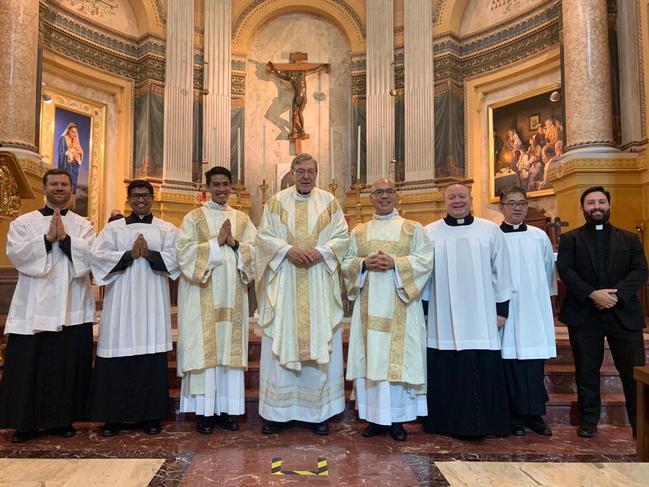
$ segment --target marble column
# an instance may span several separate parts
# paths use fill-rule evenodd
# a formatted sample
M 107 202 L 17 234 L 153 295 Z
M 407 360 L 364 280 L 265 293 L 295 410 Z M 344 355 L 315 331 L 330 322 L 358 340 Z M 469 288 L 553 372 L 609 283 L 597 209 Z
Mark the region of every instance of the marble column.
M 168 0 L 167 5 L 165 84 L 164 117 L 163 170 L 163 179 L 165 183 L 191 183 L 192 179 L 193 75 L 194 8 L 194 0 Z
M 635 1 L 622 1 L 617 3 L 617 27 L 619 67 L 622 74 L 620 78 L 620 89 L 622 136 L 622 146 L 627 148 L 640 146 L 646 143 L 642 118 L 642 104 L 638 102 L 641 96 L 641 74 L 642 65 L 639 55 L 639 44 L 638 19 Z
M 432 2 L 428 0 L 409 0 L 404 2 L 404 90 L 405 112 L 405 181 L 414 181 L 434 179 L 435 175 L 434 148 L 434 90 L 433 59 Z
M 0 143 L 3 147 L 14 148 L 35 154 L 36 98 L 39 0 L 3 0 L 0 4 L 2 8 L 0 19 L 0 43 L 2 50 L 0 57 Z
M 231 61 L 231 0 L 204 0 L 204 54 L 206 64 L 204 70 L 205 89 L 209 92 L 204 98 L 203 111 L 203 159 L 211 167 L 215 165 L 229 167 L 230 163 L 230 139 L 231 111 L 230 105 Z
M 390 92 L 393 87 L 393 61 L 394 57 L 393 20 L 393 0 L 368 0 L 366 8 L 367 22 L 366 104 L 367 110 L 367 183 L 370 184 L 381 177 L 390 175 L 392 169 L 389 161 L 393 158 L 394 150 L 394 102 Z
M 612 133 L 612 109 L 608 33 L 608 16 L 606 0 L 562 0 L 562 11 L 564 51 L 564 88 L 566 120 L 567 151 L 609 152 L 615 151 Z

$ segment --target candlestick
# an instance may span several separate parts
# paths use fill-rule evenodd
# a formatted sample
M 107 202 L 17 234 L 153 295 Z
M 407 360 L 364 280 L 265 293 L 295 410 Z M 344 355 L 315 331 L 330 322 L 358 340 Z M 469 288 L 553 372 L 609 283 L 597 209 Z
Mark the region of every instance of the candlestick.
M 262 193 L 262 204 L 265 203 L 265 195 L 269 187 L 269 186 L 267 183 L 265 178 L 263 178 L 261 183 L 258 186 L 260 190 Z
M 351 186 L 352 190 L 356 192 L 356 196 L 357 224 L 362 223 L 362 219 L 361 210 L 362 207 L 361 202 L 361 192 L 364 187 L 359 178 L 355 183 Z
M 238 179 L 236 183 L 232 185 L 232 189 L 235 191 L 236 197 L 236 204 L 234 205 L 235 209 L 239 209 L 240 210 L 242 206 L 241 201 L 241 193 L 246 189 L 244 185 L 242 183 L 241 179 Z
M 329 186 L 329 190 L 335 197 L 338 186 L 335 180 L 335 179 L 332 178 L 331 181 L 328 186 Z

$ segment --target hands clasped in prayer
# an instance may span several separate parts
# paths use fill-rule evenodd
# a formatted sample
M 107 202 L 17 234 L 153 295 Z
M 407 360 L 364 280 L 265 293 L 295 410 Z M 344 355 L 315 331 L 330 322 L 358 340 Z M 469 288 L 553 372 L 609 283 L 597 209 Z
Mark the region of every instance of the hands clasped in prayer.
M 146 240 L 143 235 L 144 234 L 139 234 L 135 241 L 131 253 L 134 260 L 140 257 L 146 258 L 149 254 L 149 249 L 148 244 Z
M 367 258 L 364 261 L 365 268 L 369 271 L 382 272 L 392 269 L 396 266 L 393 258 L 389 255 L 385 253 L 381 250 L 376 254 Z
M 221 228 L 217 237 L 218 243 L 220 247 L 226 244 L 232 248 L 235 244 L 235 240 L 232 233 L 231 223 L 229 219 L 226 219 L 221 227 Z
M 61 241 L 65 239 L 67 235 L 66 230 L 61 217 L 60 209 L 56 208 L 52 217 L 46 238 L 48 242 Z
M 309 267 L 322 261 L 323 257 L 319 251 L 316 248 L 302 249 L 293 245 L 288 251 L 286 255 L 287 259 L 293 264 L 299 267 Z

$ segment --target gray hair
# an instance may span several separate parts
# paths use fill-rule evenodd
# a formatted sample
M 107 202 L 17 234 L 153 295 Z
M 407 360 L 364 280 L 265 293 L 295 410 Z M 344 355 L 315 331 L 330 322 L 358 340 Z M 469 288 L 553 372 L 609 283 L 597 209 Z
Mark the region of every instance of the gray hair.
M 300 153 L 292 160 L 291 165 L 291 171 L 294 171 L 296 165 L 309 161 L 313 161 L 315 165 L 316 169 L 317 172 L 318 168 L 318 163 L 310 154 L 306 153 Z

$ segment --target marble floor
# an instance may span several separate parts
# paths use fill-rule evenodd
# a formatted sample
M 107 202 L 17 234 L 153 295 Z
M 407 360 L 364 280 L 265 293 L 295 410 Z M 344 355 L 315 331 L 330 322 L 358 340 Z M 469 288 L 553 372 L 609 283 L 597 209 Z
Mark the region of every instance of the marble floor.
M 260 435 L 261 424 L 256 420 L 243 420 L 239 431 L 231 432 L 218 429 L 211 435 L 200 435 L 195 432 L 192 417 L 179 417 L 177 421 L 164 423 L 164 431 L 158 436 L 149 436 L 136 429 L 124 432 L 112 438 L 102 438 L 95 423 L 77 423 L 78 435 L 70 439 L 45 436 L 17 445 L 10 444 L 11 431 L 0 431 L 0 459 L 101 459 L 157 460 L 159 467 L 148 485 L 157 486 L 191 486 L 214 485 L 238 486 L 323 485 L 350 486 L 354 485 L 407 486 L 449 486 L 449 479 L 478 472 L 482 479 L 489 478 L 484 472 L 475 469 L 484 465 L 487 473 L 502 470 L 488 462 L 506 462 L 514 477 L 521 474 L 521 462 L 539 464 L 543 462 L 561 463 L 563 468 L 586 468 L 590 474 L 604 473 L 604 469 L 587 465 L 572 467 L 572 463 L 616 464 L 621 463 L 635 463 L 635 445 L 629 427 L 602 426 L 594 439 L 577 438 L 573 426 L 553 426 L 554 436 L 548 438 L 529 433 L 523 437 L 494 438 L 475 442 L 462 441 L 447 437 L 422 433 L 419 423 L 406 425 L 410 436 L 405 443 L 396 442 L 387 437 L 363 438 L 361 434 L 365 422 L 331 422 L 331 435 L 324 437 L 314 436 L 307 427 L 294 426 L 278 435 Z M 318 459 L 327 459 L 328 476 L 271 475 L 271 462 L 279 457 L 282 471 L 304 470 L 317 471 Z M 26 470 L 42 480 L 42 467 L 37 463 Z M 582 474 L 575 474 L 569 486 L 582 485 L 573 479 L 586 479 Z M 505 485 L 469 481 L 458 485 Z M 0 462 L 0 485 L 21 485 L 3 482 Z M 542 471 L 532 478 L 545 478 Z M 145 481 L 128 485 L 147 485 Z M 23 485 L 46 485 L 39 482 Z M 84 485 L 91 486 L 89 477 Z M 127 485 L 113 482 L 112 486 Z M 558 485 L 535 483 L 531 485 Z M 600 485 L 616 485 L 609 482 Z

